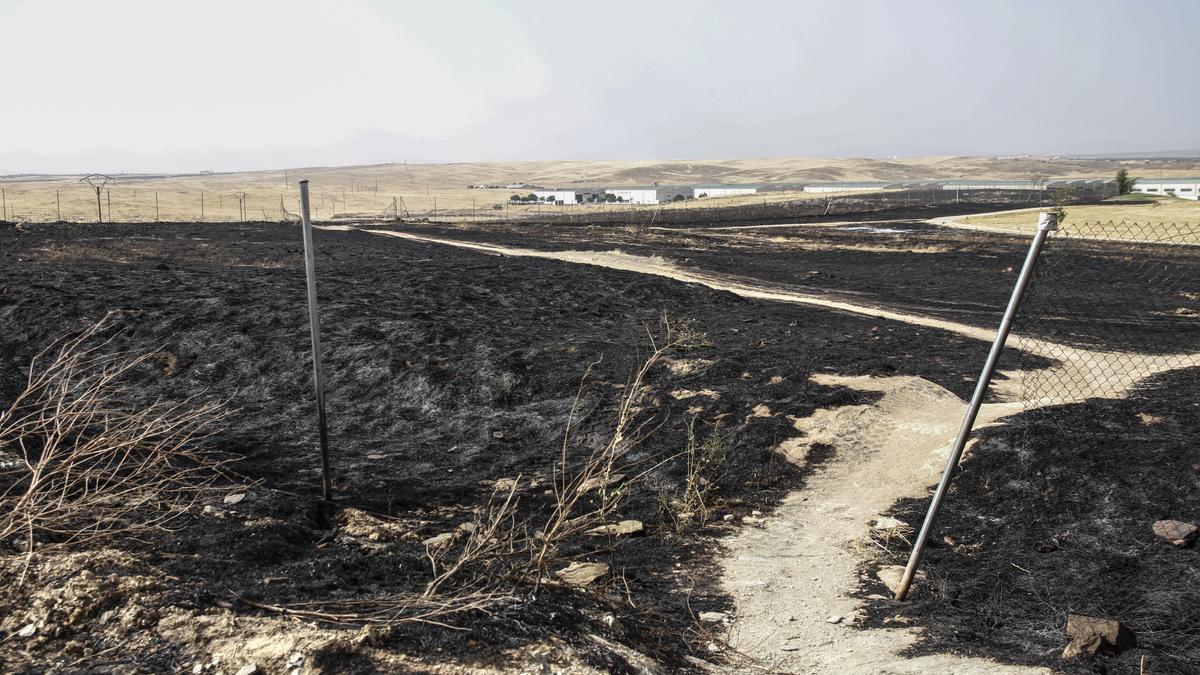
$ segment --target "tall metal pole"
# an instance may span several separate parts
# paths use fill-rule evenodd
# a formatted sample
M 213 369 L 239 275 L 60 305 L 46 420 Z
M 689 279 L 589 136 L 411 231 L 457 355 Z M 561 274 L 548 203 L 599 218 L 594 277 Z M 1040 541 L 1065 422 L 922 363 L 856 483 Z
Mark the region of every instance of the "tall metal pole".
M 327 500 L 332 499 L 331 475 L 325 403 L 323 387 L 323 374 L 320 356 L 319 311 L 316 290 L 315 263 L 312 235 L 312 225 L 309 212 L 308 179 L 300 180 L 300 201 L 302 229 L 305 254 L 305 265 L 307 281 L 307 290 L 313 358 L 314 384 L 318 413 L 319 436 L 322 464 L 322 495 Z
M 958 465 L 987 391 L 1023 296 L 1036 264 L 1039 253 L 1049 232 L 1057 229 L 1057 215 L 1044 211 L 1040 215 L 1038 227 L 993 343 L 954 443 L 944 471 L 932 499 L 921 529 L 895 595 L 897 600 L 902 601 L 906 598 L 948 488 L 949 483 Z
M 61 206 L 60 193 L 59 189 L 56 189 L 56 208 L 57 220 L 61 222 L 62 221 L 61 214 Z

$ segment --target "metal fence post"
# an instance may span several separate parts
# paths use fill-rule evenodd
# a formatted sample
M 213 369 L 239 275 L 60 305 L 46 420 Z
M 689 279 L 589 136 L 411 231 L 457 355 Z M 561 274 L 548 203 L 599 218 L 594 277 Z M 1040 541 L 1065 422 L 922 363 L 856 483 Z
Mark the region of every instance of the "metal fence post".
M 906 598 L 948 488 L 949 483 L 959 463 L 1008 336 L 1041 249 L 1049 232 L 1057 229 L 1057 214 L 1044 212 L 1040 215 L 1037 231 L 1034 237 L 1000 325 L 954 443 L 945 468 L 935 492 L 901 580 L 895 594 L 897 600 L 902 601 Z
M 328 446 L 328 436 L 324 395 L 319 326 L 319 310 L 316 292 L 315 259 L 312 237 L 312 225 L 309 212 L 309 203 L 308 180 L 300 180 L 300 201 L 302 230 L 305 254 L 305 263 L 313 361 L 314 384 L 318 413 L 319 436 L 322 464 L 322 495 L 327 500 L 332 499 L 332 492 L 330 462 Z

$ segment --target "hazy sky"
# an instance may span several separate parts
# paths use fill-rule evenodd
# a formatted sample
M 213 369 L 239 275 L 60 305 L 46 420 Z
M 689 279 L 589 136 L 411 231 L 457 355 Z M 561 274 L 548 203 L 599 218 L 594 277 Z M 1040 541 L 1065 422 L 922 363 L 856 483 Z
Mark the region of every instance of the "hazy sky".
M 1200 38 L 1196 26 L 1197 1 L 794 1 L 449 1 L 391 2 L 360 0 L 0 0 L 0 171 L 190 171 L 403 161 L 472 161 L 518 159 L 635 159 L 1117 152 L 1200 148 Z

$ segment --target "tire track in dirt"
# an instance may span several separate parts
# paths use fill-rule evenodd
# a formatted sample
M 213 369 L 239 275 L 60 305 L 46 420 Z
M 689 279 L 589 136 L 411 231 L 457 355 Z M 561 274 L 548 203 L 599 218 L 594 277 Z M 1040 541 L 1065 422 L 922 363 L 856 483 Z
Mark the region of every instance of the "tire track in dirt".
M 946 654 L 910 658 L 899 654 L 919 639 L 919 632 L 905 628 L 861 630 L 852 627 L 861 603 L 852 595 L 861 582 L 855 546 L 870 536 L 870 522 L 899 499 L 924 496 L 941 473 L 966 405 L 957 395 L 919 377 L 843 377 L 819 374 L 816 381 L 882 394 L 874 405 L 821 409 L 809 417 L 792 420 L 798 435 L 781 443 L 776 449 L 795 463 L 803 464 L 809 448 L 818 443 L 834 446 L 836 459 L 815 471 L 804 488 L 789 495 L 761 528 L 746 528 L 728 542 L 729 552 L 723 563 L 723 585 L 735 600 L 736 612 L 729 645 L 752 661 L 743 672 L 886 673 L 1039 673 L 1047 671 Z M 619 251 L 545 251 L 436 238 L 389 230 L 364 230 L 373 234 L 462 248 L 495 255 L 541 258 L 650 274 L 735 293 L 743 297 L 809 305 L 943 330 L 970 338 L 992 341 L 994 330 L 822 296 L 770 288 L 747 279 L 682 269 L 667 259 L 632 255 Z M 1092 351 L 1021 337 L 1021 350 L 1053 358 L 1056 378 L 1078 385 L 1074 400 L 1082 400 L 1120 381 L 1119 396 L 1145 378 L 1170 370 L 1200 364 L 1200 354 L 1180 355 L 1169 365 L 1140 363 L 1124 354 Z M 1071 402 L 1060 397 L 1037 397 L 1021 401 L 1023 372 L 1007 372 L 1008 380 L 993 389 L 1002 402 L 984 405 L 975 428 L 1030 407 Z M 345 226 L 325 226 L 330 230 L 359 229 Z

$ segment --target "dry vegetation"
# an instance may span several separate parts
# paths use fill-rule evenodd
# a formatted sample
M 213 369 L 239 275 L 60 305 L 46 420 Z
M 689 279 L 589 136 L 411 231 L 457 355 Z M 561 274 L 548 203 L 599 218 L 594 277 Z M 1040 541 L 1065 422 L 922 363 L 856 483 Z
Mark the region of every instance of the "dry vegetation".
M 1149 204 L 1138 201 L 1113 200 L 1103 205 L 1071 206 L 1064 209 L 1063 223 L 1113 223 L 1112 236 L 1120 238 L 1138 238 L 1144 231 L 1138 224 L 1175 223 L 1180 234 L 1200 230 L 1200 202 L 1175 198 L 1149 197 Z M 1039 209 L 1024 210 L 959 218 L 959 222 L 969 225 L 1031 233 L 1036 228 L 1037 220 L 1036 213 Z
M 889 160 L 801 158 L 700 161 L 562 161 L 450 164 L 403 164 L 186 175 L 118 175 L 101 202 L 107 216 L 109 197 L 114 221 L 153 221 L 157 194 L 159 219 L 166 221 L 199 221 L 203 192 L 205 220 L 236 220 L 241 214 L 239 194 L 245 194 L 247 218 L 278 220 L 282 207 L 293 214 L 298 210 L 297 180 L 311 179 L 315 216 L 322 219 L 338 214 L 381 215 L 395 199 L 403 214 L 465 218 L 519 217 L 523 212 L 553 209 L 547 206 L 508 206 L 509 196 L 529 189 L 467 189 L 468 185 L 522 184 L 555 187 L 717 183 L 790 183 L 839 180 L 918 180 L 968 177 L 981 178 L 1025 178 L 1069 175 L 1111 177 L 1118 168 L 1126 168 L 1134 175 L 1153 172 L 1157 177 L 1200 174 L 1200 163 L 1180 160 L 1058 160 L 1039 158 L 926 157 Z M 73 175 L 1 180 L 7 212 L 37 220 L 53 219 L 59 210 L 65 219 L 87 221 L 96 217 L 95 195 Z M 694 200 L 686 208 L 763 202 L 763 195 Z M 767 200 L 796 199 L 797 195 L 766 195 Z M 649 208 L 624 205 L 587 208 Z
M 120 396 L 120 379 L 152 356 L 104 352 L 111 341 L 99 338 L 110 325 L 107 318 L 77 336 L 56 343 L 33 359 L 24 391 L 0 415 L 0 544 L 8 544 L 28 556 L 60 547 L 79 547 L 120 536 L 135 536 L 151 528 L 164 527 L 209 492 L 223 472 L 220 458 L 202 448 L 202 441 L 219 426 L 227 412 L 217 405 L 185 402 L 137 407 L 123 405 Z

